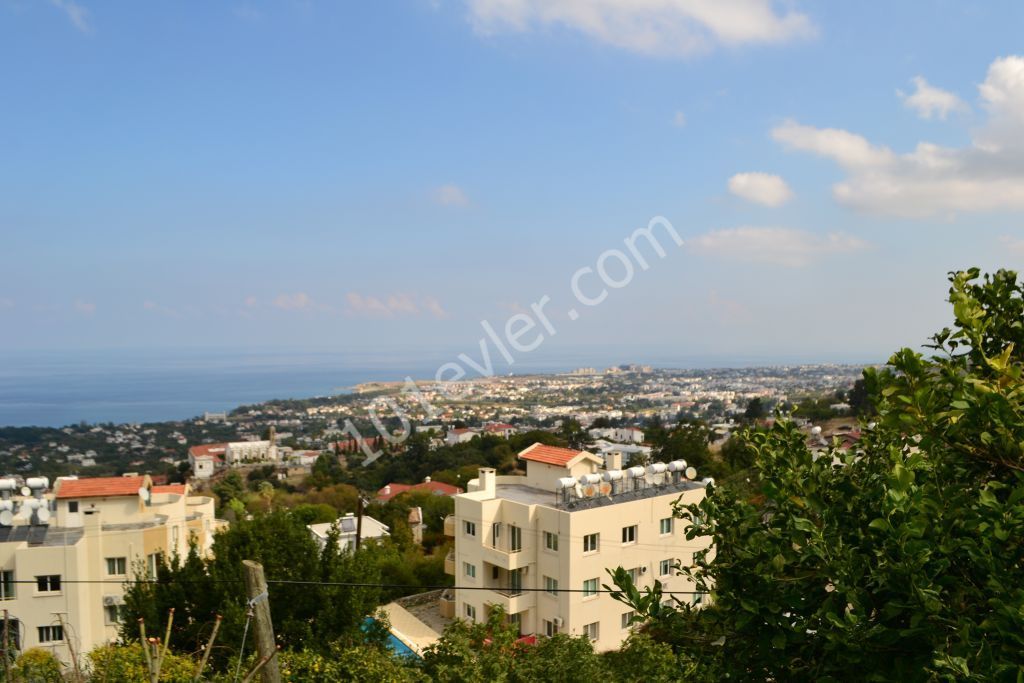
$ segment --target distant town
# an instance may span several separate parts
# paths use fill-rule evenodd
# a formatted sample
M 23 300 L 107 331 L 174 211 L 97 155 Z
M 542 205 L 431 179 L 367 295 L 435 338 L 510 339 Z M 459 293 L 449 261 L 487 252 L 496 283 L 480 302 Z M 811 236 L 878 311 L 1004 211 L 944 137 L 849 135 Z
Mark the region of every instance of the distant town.
M 418 381 L 416 395 L 411 395 L 400 382 L 364 383 L 350 393 L 302 400 L 276 400 L 240 407 L 228 413 L 207 413 L 194 419 L 142 424 L 79 424 L 62 427 L 0 427 L 0 471 L 13 476 L 100 476 L 142 471 L 179 478 L 194 467 L 188 453 L 206 453 L 195 446 L 235 443 L 234 453 L 240 453 L 244 442 L 264 441 L 273 427 L 279 463 L 307 470 L 322 451 L 354 451 L 380 437 L 378 424 L 395 433 L 409 426 L 414 432 L 430 434 L 435 443 L 462 443 L 481 433 L 516 432 L 555 428 L 567 417 L 587 427 L 597 420 L 620 428 L 641 423 L 654 415 L 668 423 L 683 418 L 698 419 L 726 433 L 730 422 L 756 397 L 769 413 L 773 407 L 804 404 L 805 417 L 841 416 L 850 412 L 848 393 L 863 370 L 862 366 L 829 364 L 705 370 L 670 370 L 641 365 L 624 365 L 601 369 L 584 367 L 565 374 L 494 377 L 441 385 Z M 359 435 L 344 432 L 345 421 L 354 426 Z M 437 414 L 429 415 L 423 403 L 432 406 Z M 238 460 L 253 460 L 238 454 Z

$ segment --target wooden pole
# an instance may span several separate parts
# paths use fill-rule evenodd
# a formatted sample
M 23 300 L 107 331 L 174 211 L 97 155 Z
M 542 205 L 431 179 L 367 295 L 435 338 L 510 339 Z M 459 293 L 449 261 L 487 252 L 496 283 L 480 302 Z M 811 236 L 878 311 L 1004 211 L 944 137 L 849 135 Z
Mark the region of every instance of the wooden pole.
M 361 544 L 363 515 L 364 511 L 364 503 L 362 495 L 360 493 L 357 500 L 357 505 L 356 522 L 357 530 L 355 542 L 355 550 L 359 551 Z
M 4 616 L 3 633 L 3 649 L 4 663 L 5 683 L 11 683 L 10 656 L 9 616 L 9 612 L 6 608 L 3 612 Z
M 270 606 L 267 586 L 262 565 L 250 560 L 244 560 L 246 586 L 250 605 L 253 610 L 254 630 L 258 653 L 263 658 L 267 658 L 267 663 L 260 672 L 264 683 L 281 683 L 281 677 L 279 663 L 274 655 L 277 651 L 271 617 Z
M 222 615 L 217 615 L 216 618 L 211 635 L 205 648 L 204 652 L 194 679 L 194 683 L 200 683 L 202 673 L 209 659 L 212 648 L 221 624 L 222 619 Z
M 71 642 L 70 636 L 66 628 L 63 620 L 63 616 L 61 613 L 57 613 L 57 615 L 64 639 L 69 651 L 72 662 L 75 679 L 76 683 L 81 683 L 82 679 L 76 655 Z

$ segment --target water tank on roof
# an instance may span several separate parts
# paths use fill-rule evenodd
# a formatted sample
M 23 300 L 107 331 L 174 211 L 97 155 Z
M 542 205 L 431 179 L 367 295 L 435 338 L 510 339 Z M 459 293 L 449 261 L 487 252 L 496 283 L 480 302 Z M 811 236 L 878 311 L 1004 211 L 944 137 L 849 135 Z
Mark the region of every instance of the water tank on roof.
M 624 474 L 629 477 L 634 479 L 639 478 L 644 476 L 645 472 L 645 468 L 641 466 L 636 466 L 628 468 L 624 472 Z
M 575 487 L 577 483 L 576 479 L 572 477 L 565 477 L 559 478 L 556 482 L 556 489 L 561 490 Z
M 676 460 L 669 463 L 667 467 L 668 471 L 673 472 L 682 472 L 687 468 L 687 464 L 685 460 Z
M 667 465 L 661 462 L 652 463 L 647 466 L 647 474 L 660 474 L 666 471 Z
M 579 477 L 579 481 L 581 485 L 591 485 L 599 483 L 602 479 L 602 475 L 594 473 L 595 474 L 589 474 L 583 475 Z
M 622 478 L 623 474 L 622 470 L 607 470 L 602 474 L 602 479 L 609 482 L 618 480 Z

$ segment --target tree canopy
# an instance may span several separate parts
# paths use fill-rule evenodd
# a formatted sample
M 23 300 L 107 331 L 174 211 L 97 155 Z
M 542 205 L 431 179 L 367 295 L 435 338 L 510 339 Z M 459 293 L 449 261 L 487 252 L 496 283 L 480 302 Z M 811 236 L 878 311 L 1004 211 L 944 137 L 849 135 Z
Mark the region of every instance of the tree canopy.
M 811 452 L 805 435 L 791 422 L 781 419 L 768 431 L 749 433 L 747 440 L 760 478 L 752 495 L 719 486 L 699 504 L 677 509 L 691 524 L 688 537 L 710 536 L 713 548 L 684 563 L 683 572 L 714 597 L 710 606 L 698 610 L 682 604 L 666 609 L 660 601 L 660 584 L 645 593 L 636 592 L 623 572 L 616 575 L 621 598 L 648 620 L 647 632 L 695 664 L 694 676 L 708 680 L 1022 680 L 1024 673 L 1024 371 L 1024 290 L 1015 272 L 1003 271 L 982 278 L 977 270 L 950 274 L 954 325 L 932 337 L 928 356 L 905 347 L 893 355 L 885 368 L 864 371 L 867 400 L 877 414 L 854 449 Z

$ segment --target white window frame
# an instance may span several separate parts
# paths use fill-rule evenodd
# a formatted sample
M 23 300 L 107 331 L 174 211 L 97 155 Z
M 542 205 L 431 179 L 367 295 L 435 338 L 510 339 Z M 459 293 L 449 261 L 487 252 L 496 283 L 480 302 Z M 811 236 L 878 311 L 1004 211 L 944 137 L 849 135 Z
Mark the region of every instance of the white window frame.
M 659 561 L 659 576 L 669 576 L 672 572 L 672 566 L 674 562 L 673 558 L 670 558 Z
M 464 575 L 472 579 L 476 580 L 476 565 L 468 562 L 464 562 L 463 565 Z
M 467 520 L 463 520 L 463 530 L 465 535 L 475 537 L 476 535 L 476 526 L 475 522 Z
M 544 576 L 544 588 L 545 592 L 552 596 L 557 597 L 559 589 L 558 584 L 559 583 L 557 579 L 549 576 Z
M 621 614 L 620 621 L 622 630 L 626 630 L 632 627 L 631 619 L 636 615 L 635 610 L 631 610 Z
M 584 580 L 583 585 L 583 595 L 584 599 L 593 598 L 597 596 L 599 592 L 599 579 L 595 577 L 590 579 Z
M 63 627 L 57 623 L 53 625 L 39 626 L 37 629 L 38 642 L 43 643 L 60 642 L 64 640 Z
M 108 576 L 123 576 L 127 575 L 127 557 L 105 557 L 107 568 L 106 566 Z
M 584 554 L 596 553 L 600 551 L 600 532 L 596 533 L 588 534 L 583 537 L 583 550 Z M 591 547 L 587 548 L 589 544 Z
M 35 576 L 36 582 L 36 592 L 49 594 L 62 592 L 62 583 L 60 574 L 54 575 L 39 575 Z M 56 587 L 53 586 L 55 582 Z
M 464 613 L 467 618 L 476 621 L 476 607 L 468 603 L 464 603 Z
M 638 525 L 634 524 L 623 528 L 621 533 L 623 545 L 631 545 L 637 543 L 638 535 Z
M 600 622 L 598 621 L 584 625 L 583 630 L 585 634 L 592 642 L 596 642 L 600 637 Z
M 514 553 L 520 552 L 522 549 L 522 528 L 518 526 L 509 524 L 509 552 Z
M 659 523 L 659 529 L 660 535 L 664 536 L 671 535 L 674 530 L 674 517 L 668 517 L 666 518 L 662 518 Z
M 546 531 L 544 533 L 544 545 L 545 549 L 554 552 L 558 552 L 558 534 Z

